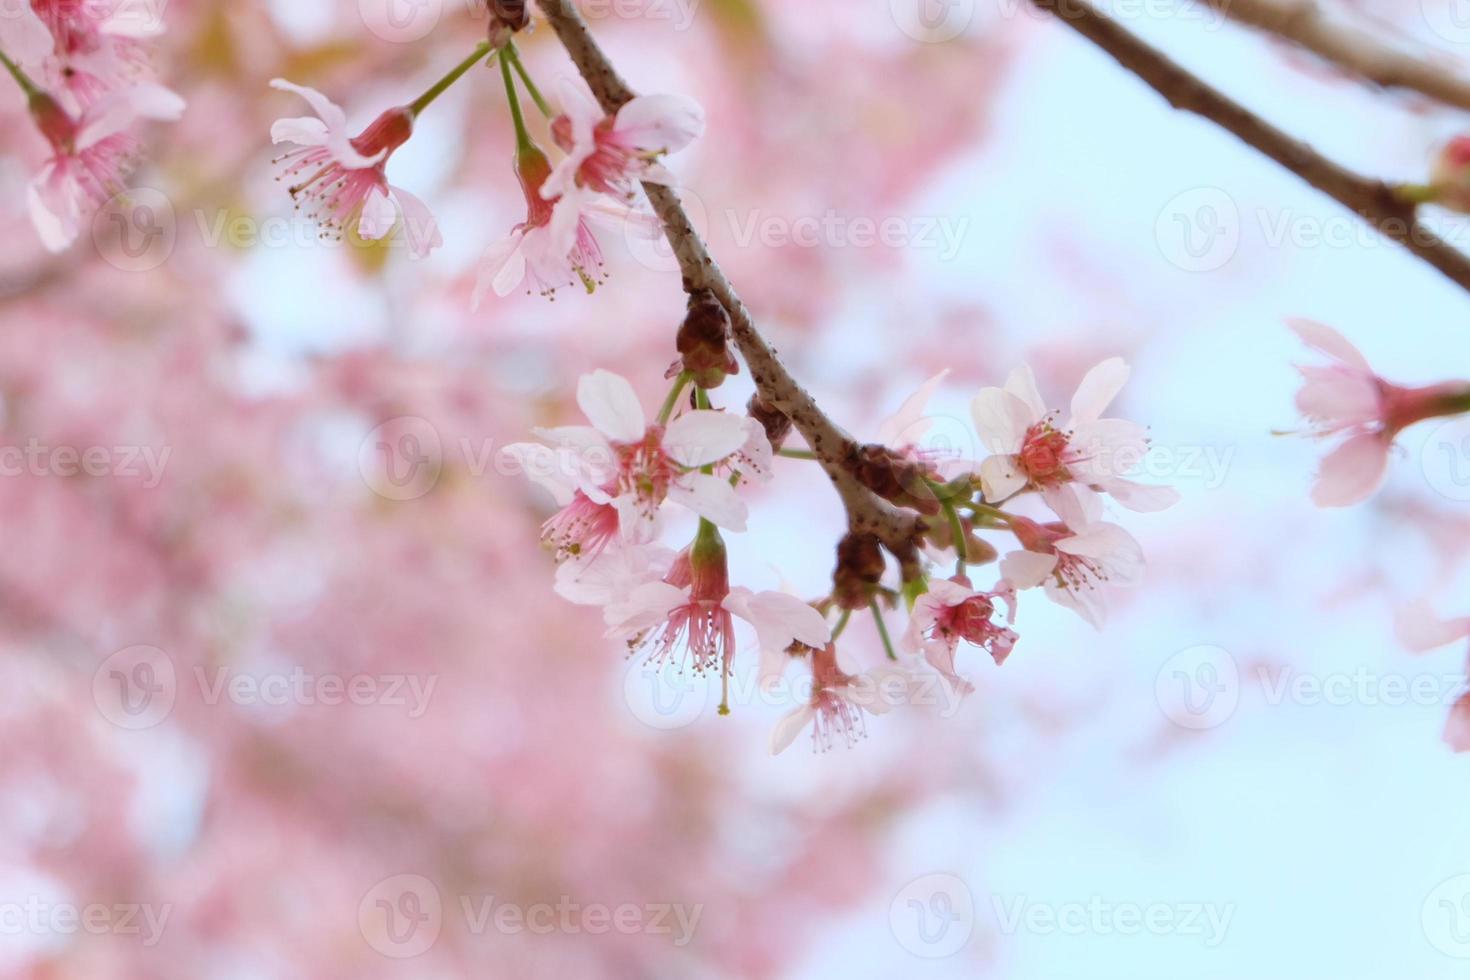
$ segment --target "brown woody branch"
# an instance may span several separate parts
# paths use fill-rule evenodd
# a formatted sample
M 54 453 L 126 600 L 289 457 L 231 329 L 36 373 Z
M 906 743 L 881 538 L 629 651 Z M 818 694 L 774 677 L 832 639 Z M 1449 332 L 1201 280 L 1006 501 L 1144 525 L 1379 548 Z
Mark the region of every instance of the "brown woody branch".
M 1395 241 L 1465 290 L 1470 291 L 1470 258 L 1418 222 L 1416 206 L 1400 198 L 1390 184 L 1356 174 L 1328 159 L 1199 78 L 1140 39 L 1084 0 L 1031 0 L 1037 8 L 1049 12 L 1110 55 L 1116 62 L 1152 87 L 1174 107 L 1201 116 L 1228 131 L 1359 215 L 1388 239 Z
M 1199 0 L 1204 4 L 1231 19 L 1291 42 L 1343 70 L 1384 88 L 1410 90 L 1450 106 L 1470 110 L 1470 81 L 1386 43 L 1372 31 L 1336 21 L 1325 15 L 1316 0 Z
M 876 535 L 901 561 L 911 560 L 922 519 L 878 498 L 857 480 L 852 468 L 859 451 L 859 443 L 821 411 L 814 399 L 793 377 L 755 325 L 745 306 L 693 227 L 675 192 L 665 187 L 648 183 L 643 186 L 659 218 L 689 288 L 709 288 L 730 313 L 733 337 L 750 370 L 755 385 L 765 401 L 789 417 L 827 473 L 843 501 L 851 531 Z M 569 0 L 536 0 L 549 23 L 606 113 L 613 113 L 635 96 L 591 35 L 583 19 Z

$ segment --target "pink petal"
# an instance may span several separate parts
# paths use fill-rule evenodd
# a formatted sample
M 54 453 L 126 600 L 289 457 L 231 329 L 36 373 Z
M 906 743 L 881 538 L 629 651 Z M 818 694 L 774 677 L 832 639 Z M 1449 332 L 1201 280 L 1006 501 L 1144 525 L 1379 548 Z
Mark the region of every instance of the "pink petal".
M 830 632 L 825 619 L 815 608 L 795 596 L 780 591 L 764 591 L 744 598 L 738 610 L 730 601 L 726 603 L 727 608 L 753 625 L 762 649 L 785 651 L 795 640 L 814 648 L 824 648 L 830 640 Z
M 1050 578 L 1057 564 L 1057 556 L 1026 551 L 1016 551 L 1005 556 L 1000 563 L 999 569 L 1002 577 L 1017 589 L 1022 590 L 1037 587 Z
M 1311 497 L 1319 507 L 1340 507 L 1359 503 L 1374 493 L 1382 483 L 1386 473 L 1389 443 L 1378 434 L 1370 433 L 1352 437 L 1323 459 Z
M 1395 636 L 1399 643 L 1412 652 L 1421 653 L 1435 648 L 1466 639 L 1470 634 L 1470 617 L 1444 619 L 1438 616 L 1427 601 L 1419 600 L 1395 612 Z
M 783 717 L 775 726 L 770 736 L 770 750 L 772 755 L 778 755 L 791 745 L 799 734 L 814 720 L 815 710 L 809 703 L 798 707 Z
M 1043 417 L 1014 393 L 1003 388 L 983 388 L 971 403 L 972 415 L 978 433 L 987 449 L 993 453 L 1010 454 L 1019 450 L 1028 428 Z
M 1027 407 L 1031 422 L 1038 421 L 1047 414 L 1046 404 L 1038 389 L 1033 372 L 1028 363 L 1022 363 L 1013 368 L 1005 384 L 1004 389 L 1014 395 Z
M 741 532 L 746 531 L 748 508 L 727 480 L 714 474 L 692 473 L 684 476 L 669 489 L 668 500 L 686 508 L 725 529 Z
M 525 278 L 526 262 L 521 247 L 525 234 L 517 229 L 510 236 L 488 247 L 482 256 L 471 308 L 478 309 L 482 303 L 485 295 L 493 288 L 497 296 L 505 296 L 517 288 Z
M 281 118 L 272 124 L 271 137 L 274 144 L 289 142 L 305 146 L 320 146 L 326 143 L 328 136 L 327 125 L 318 118 L 312 117 Z
M 1293 330 L 1304 343 L 1323 354 L 1338 361 L 1355 367 L 1369 374 L 1373 373 L 1367 359 L 1348 341 L 1336 330 L 1318 322 L 1302 318 L 1291 318 L 1286 321 L 1289 328 Z
M 985 500 L 997 503 L 1008 498 L 1026 485 L 1027 479 L 1015 466 L 1013 456 L 997 455 L 986 458 L 981 464 L 980 473 Z
M 27 198 L 30 216 L 40 238 L 48 250 L 58 253 L 67 249 L 78 237 L 82 190 L 69 175 L 65 167 L 54 160 L 46 164 L 28 188 Z
M 1181 499 L 1179 492 L 1174 488 L 1163 486 L 1147 485 L 1128 480 L 1117 479 L 1106 482 L 1105 488 L 1111 497 L 1124 507 L 1135 512 L 1150 513 L 1164 510 L 1172 506 Z
M 647 429 L 646 419 L 640 402 L 631 384 L 622 376 L 600 369 L 579 378 L 577 393 L 578 405 L 592 425 L 612 442 L 633 443 L 642 439 Z
M 1120 391 L 1130 376 L 1130 369 L 1122 358 L 1115 357 L 1106 360 L 1090 369 L 1080 384 L 1072 400 L 1071 409 L 1074 423 L 1098 420 Z
M 14 61 L 27 68 L 36 68 L 52 54 L 54 46 L 52 34 L 27 0 L 14 0 L 0 10 L 0 50 L 4 50 Z
M 664 451 L 674 460 L 685 467 L 696 468 L 724 460 L 742 448 L 749 439 L 745 416 L 709 410 L 688 411 L 667 425 L 663 440 Z
M 894 448 L 917 444 L 930 427 L 930 422 L 925 416 L 928 404 L 934 394 L 950 373 L 946 368 L 926 381 L 912 394 L 905 401 L 896 412 L 880 425 L 877 437 L 878 443 Z
M 1443 732 L 1443 740 L 1457 752 L 1470 751 L 1470 694 L 1460 696 L 1452 708 Z
M 425 257 L 445 242 L 433 213 L 421 199 L 404 189 L 395 186 L 390 189 L 399 207 L 404 225 L 404 232 L 412 254 L 419 259 Z
M 391 231 L 398 219 L 398 211 L 386 192 L 374 186 L 368 193 L 358 223 L 358 232 L 361 238 L 368 241 L 375 241 L 381 239 Z
M 677 152 L 701 136 L 705 129 L 705 114 L 701 104 L 688 97 L 669 93 L 635 97 L 618 111 L 613 129 L 620 142 L 645 152 Z

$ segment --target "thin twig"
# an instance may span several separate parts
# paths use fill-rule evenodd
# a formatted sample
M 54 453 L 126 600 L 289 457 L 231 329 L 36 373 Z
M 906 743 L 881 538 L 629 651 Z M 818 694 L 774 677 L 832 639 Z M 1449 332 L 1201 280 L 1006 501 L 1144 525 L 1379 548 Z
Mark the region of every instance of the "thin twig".
M 1083 0 L 1031 0 L 1036 7 L 1050 13 L 1113 57 L 1119 64 L 1152 87 L 1174 107 L 1198 115 L 1222 127 L 1359 215 L 1386 237 L 1398 243 L 1464 289 L 1470 292 L 1470 259 L 1418 222 L 1416 206 L 1399 198 L 1391 185 L 1356 174 L 1328 159 L 1192 74 Z
M 1326 17 L 1315 0 L 1199 0 L 1204 4 L 1231 19 L 1294 43 L 1343 70 L 1384 88 L 1411 90 L 1447 105 L 1470 110 L 1470 81 L 1385 43 L 1377 33 Z
M 665 186 L 645 183 L 644 188 L 663 225 L 666 237 L 691 288 L 709 288 L 730 313 L 734 339 L 764 400 L 789 417 L 827 473 L 844 502 L 851 530 L 875 534 L 901 561 L 911 560 L 921 519 L 878 498 L 859 482 L 849 468 L 859 446 L 854 439 L 822 412 L 811 395 L 794 379 L 760 332 L 739 297 L 693 227 L 676 194 Z M 537 0 L 549 23 L 606 113 L 614 113 L 634 95 L 591 35 L 583 19 L 568 0 Z

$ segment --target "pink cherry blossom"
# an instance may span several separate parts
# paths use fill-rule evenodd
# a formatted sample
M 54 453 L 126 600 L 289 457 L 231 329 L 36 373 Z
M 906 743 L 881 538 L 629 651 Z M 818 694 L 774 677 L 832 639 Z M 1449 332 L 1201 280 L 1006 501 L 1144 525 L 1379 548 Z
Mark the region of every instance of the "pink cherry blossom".
M 702 467 L 726 464 L 746 449 L 753 436 L 748 418 L 711 410 L 691 410 L 663 425 L 649 424 L 631 384 L 620 376 L 601 369 L 579 379 L 577 401 L 591 425 L 539 430 L 538 434 L 557 448 L 517 443 L 505 451 L 528 464 L 524 467 L 528 476 L 552 492 L 564 509 L 547 523 L 548 540 L 566 555 L 598 550 L 608 542 L 614 519 L 623 539 L 643 542 L 652 537 L 656 516 L 666 500 L 674 502 L 729 530 L 744 531 L 748 509 L 726 477 L 700 471 Z
M 413 135 L 414 112 L 406 106 L 383 111 L 360 135 L 350 137 L 344 111 L 316 90 L 274 78 L 272 88 L 297 94 L 307 101 L 317 116 L 277 119 L 271 130 L 273 144 L 293 143 L 299 146 L 276 160 L 284 166 L 279 179 L 290 181 L 290 192 L 298 209 L 305 209 L 307 216 L 321 224 L 324 236 L 339 240 L 353 228 L 363 240 L 382 240 L 401 220 L 412 255 L 424 257 L 444 242 L 433 215 L 418 197 L 387 182 L 386 167 L 389 157 Z
M 901 667 L 883 664 L 857 674 L 847 674 L 839 665 L 835 645 L 827 643 L 812 650 L 812 693 L 810 699 L 783 717 L 772 730 L 770 741 L 771 755 L 778 755 L 791 745 L 803 729 L 812 726 L 813 751 L 828 751 L 839 737 L 850 748 L 867 735 L 863 712 L 877 716 L 885 713 L 893 706 L 882 691 L 895 680 L 907 687 L 909 673 Z
M 1003 388 L 984 388 L 971 404 L 974 420 L 982 441 L 994 455 L 983 461 L 980 471 L 986 499 L 997 504 L 1024 490 L 1038 490 L 1055 511 L 1080 487 L 1102 490 L 1133 511 L 1149 512 L 1164 509 L 1178 500 L 1178 494 L 1172 488 L 1144 485 L 1125 478 L 1122 474 L 1142 460 L 1149 446 L 1145 428 L 1133 422 L 1101 417 L 1128 379 L 1130 369 L 1121 358 L 1111 358 L 1089 370 L 1072 399 L 1070 421 L 1059 427 L 1056 413 L 1047 411 L 1029 367 L 1023 364 L 1012 372 Z
M 824 618 L 816 609 L 789 593 L 774 591 L 754 593 L 747 589 L 730 587 L 725 549 L 717 534 L 703 530 L 693 545 L 677 557 L 664 579 L 639 585 L 626 599 L 604 608 L 611 635 L 629 641 L 630 647 L 648 650 L 653 662 L 686 664 L 686 655 L 696 673 L 719 670 L 728 675 L 735 651 L 734 620 L 738 617 L 754 626 L 762 650 L 783 650 L 797 642 L 809 646 L 825 646 L 831 636 Z
M 1101 520 L 1102 503 L 1095 493 L 1085 491 L 1063 503 L 1062 522 L 1042 524 L 1023 518 L 1013 518 L 1012 528 L 1025 549 L 1013 552 L 1002 559 L 1000 570 L 1006 580 L 1021 590 L 1043 585 L 1050 599 L 1073 610 L 1100 630 L 1106 619 L 1108 586 L 1129 586 L 1138 583 L 1143 565 L 1142 548 L 1123 527 Z
M 1386 475 L 1389 451 L 1398 432 L 1421 420 L 1465 409 L 1470 387 L 1457 383 L 1415 388 L 1400 387 L 1380 378 L 1357 348 L 1331 327 L 1310 320 L 1292 319 L 1287 324 L 1310 347 L 1328 358 L 1329 364 L 1297 366 L 1305 381 L 1295 398 L 1298 409 L 1311 426 L 1312 436 L 1343 441 L 1323 459 L 1312 493 L 1313 502 L 1322 507 L 1348 506 L 1365 500 L 1380 487 Z
M 74 117 L 44 92 L 32 97 L 32 110 L 39 127 L 51 144 L 52 154 L 30 186 L 28 198 L 31 219 L 46 248 L 57 253 L 69 247 L 78 236 L 82 218 L 126 189 L 125 181 L 140 154 L 140 143 L 123 131 L 139 119 L 174 120 L 183 113 L 183 100 L 160 85 L 143 84 L 109 95 Z
M 1418 654 L 1453 643 L 1463 642 L 1470 637 L 1470 616 L 1456 617 L 1447 619 L 1439 616 L 1427 601 L 1419 600 L 1395 611 L 1395 637 L 1406 648 Z M 1460 696 L 1452 707 L 1442 734 L 1443 740 L 1457 752 L 1470 751 L 1470 691 Z
M 1421 653 L 1470 638 L 1470 616 L 1446 619 L 1437 615 L 1431 605 L 1425 600 L 1420 600 L 1396 610 L 1394 623 L 1395 635 L 1401 645 L 1412 652 Z
M 4 51 L 11 59 L 29 73 L 40 73 L 48 57 L 52 55 L 55 45 L 52 31 L 26 0 L 16 0 L 0 10 L 0 51 Z
M 966 577 L 957 576 L 953 579 L 931 581 L 927 592 L 916 599 L 904 643 L 910 651 L 923 653 L 926 660 L 960 693 L 968 694 L 974 686 L 956 672 L 955 657 L 960 642 L 964 641 L 986 650 L 998 665 L 1003 664 L 1018 640 L 1018 635 L 1012 628 L 995 623 L 998 599 L 1007 605 L 1006 623 L 1015 623 L 1015 590 L 1003 580 L 994 591 L 975 590 Z
M 660 155 L 680 151 L 704 133 L 705 119 L 702 107 L 692 99 L 677 95 L 646 95 L 633 98 L 611 116 L 606 116 L 580 80 L 563 79 L 560 86 L 564 113 L 552 121 L 553 138 L 566 155 L 555 167 L 539 192 L 550 201 L 580 185 L 594 191 L 629 200 L 635 198 L 634 184 L 641 181 L 670 185 L 676 183 L 673 175 L 656 160 Z
M 22 27 L 29 36 L 22 63 L 40 69 L 55 92 L 65 92 L 73 107 L 82 108 L 117 90 L 152 80 L 149 54 L 142 42 L 163 34 L 162 6 L 141 0 L 117 0 L 111 3 L 94 0 L 31 0 L 34 13 L 47 29 L 53 43 L 38 62 L 34 60 L 34 28 Z M 0 20 L 12 20 L 15 15 L 8 10 Z M 16 0 L 10 6 L 24 5 L 23 0 Z
M 603 281 L 603 253 L 592 228 L 596 223 L 651 240 L 658 234 L 657 220 L 650 214 L 634 210 L 584 188 L 570 187 L 563 193 L 548 198 L 541 193 L 551 174 L 550 162 L 540 150 L 530 146 L 518 154 L 516 171 L 527 205 L 527 220 L 516 225 L 507 237 L 484 250 L 472 305 L 478 310 L 488 292 L 505 297 L 525 283 L 529 291 L 552 299 L 557 289 L 580 282 L 589 294 Z

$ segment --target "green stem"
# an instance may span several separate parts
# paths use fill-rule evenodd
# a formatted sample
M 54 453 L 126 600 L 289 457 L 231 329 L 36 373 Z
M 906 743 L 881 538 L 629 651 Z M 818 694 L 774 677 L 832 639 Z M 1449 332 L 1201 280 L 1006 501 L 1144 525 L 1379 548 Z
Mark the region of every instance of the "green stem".
M 963 575 L 967 564 L 967 544 L 963 525 L 952 498 L 942 495 L 948 491 L 944 485 L 928 481 L 931 488 L 939 498 L 948 520 L 957 557 L 956 574 Z
M 501 57 L 500 63 L 508 100 L 516 133 L 518 153 L 530 151 L 533 145 L 526 127 L 515 85 L 511 72 L 510 59 Z
M 515 43 L 510 41 L 506 50 L 507 55 L 516 71 L 534 102 L 545 118 L 550 119 L 556 115 L 542 95 L 529 74 L 522 61 Z
M 686 371 L 680 373 L 676 378 L 674 384 L 658 414 L 657 421 L 660 426 L 667 424 L 682 392 L 692 378 L 691 374 Z
M 841 614 L 838 621 L 831 634 L 831 639 L 834 642 L 842 635 L 850 620 L 852 612 L 850 609 L 844 609 Z
M 482 58 L 489 52 L 490 58 L 486 63 L 495 58 L 495 53 L 490 51 L 490 45 L 488 41 L 478 45 L 472 54 L 409 105 L 410 112 L 417 116 L 459 79 Z
M 809 450 L 787 449 L 784 448 L 777 451 L 777 455 L 787 458 L 814 461 L 818 460 L 817 454 Z
M 1391 189 L 1394 197 L 1405 203 L 1414 205 L 1433 202 L 1440 196 L 1440 189 L 1432 185 L 1408 184 L 1394 185 Z
M 870 601 L 870 607 L 873 613 L 877 629 L 882 641 L 887 655 L 890 660 L 897 661 L 898 659 L 879 604 L 876 598 Z
M 998 508 L 979 503 L 972 505 L 974 513 L 978 516 L 983 515 L 988 516 L 1000 521 L 1007 525 L 1013 524 L 1013 516 Z
M 0 50 L 0 60 L 28 98 L 32 98 L 40 94 L 40 90 L 19 66 L 4 52 Z

